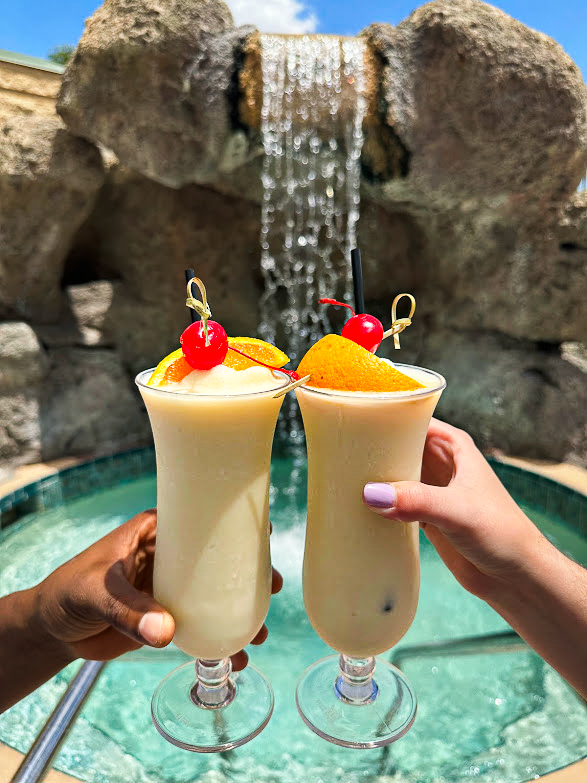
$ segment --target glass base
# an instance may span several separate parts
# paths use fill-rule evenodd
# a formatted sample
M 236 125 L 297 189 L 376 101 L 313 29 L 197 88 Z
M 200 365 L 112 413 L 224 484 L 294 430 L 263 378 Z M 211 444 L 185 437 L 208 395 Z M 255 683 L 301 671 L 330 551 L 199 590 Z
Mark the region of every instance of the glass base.
M 416 716 L 417 704 L 415 694 L 402 672 L 383 659 L 364 659 L 365 670 L 370 666 L 368 676 L 354 681 L 343 675 L 341 670 L 342 656 L 334 655 L 320 660 L 306 670 L 299 680 L 296 691 L 296 704 L 299 712 L 306 725 L 322 738 L 337 745 L 352 748 L 372 748 L 384 746 L 402 738 L 412 726 Z M 370 674 L 374 663 L 375 669 L 372 680 Z M 350 693 L 356 689 L 356 700 Z
M 159 733 L 169 742 L 185 750 L 208 753 L 221 752 L 235 748 L 246 743 L 258 735 L 266 726 L 273 712 L 274 698 L 271 686 L 262 673 L 250 664 L 243 671 L 231 674 L 228 683 L 229 695 L 213 706 L 202 706 L 197 694 L 195 661 L 191 661 L 175 669 L 162 680 L 153 694 L 151 705 L 152 720 Z

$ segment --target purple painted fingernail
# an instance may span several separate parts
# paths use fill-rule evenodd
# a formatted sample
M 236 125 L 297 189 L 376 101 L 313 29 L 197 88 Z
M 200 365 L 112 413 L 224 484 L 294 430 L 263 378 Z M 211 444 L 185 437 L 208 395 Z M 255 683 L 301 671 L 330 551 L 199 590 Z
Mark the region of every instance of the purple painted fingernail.
M 363 493 L 363 499 L 366 504 L 376 508 L 391 508 L 395 505 L 397 497 L 395 488 L 390 483 L 367 483 L 364 488 Z

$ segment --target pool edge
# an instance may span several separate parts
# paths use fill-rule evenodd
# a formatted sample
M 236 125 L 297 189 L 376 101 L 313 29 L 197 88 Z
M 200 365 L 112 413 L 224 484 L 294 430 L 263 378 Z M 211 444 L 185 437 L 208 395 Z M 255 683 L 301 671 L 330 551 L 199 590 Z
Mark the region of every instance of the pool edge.
M 9 783 L 20 765 L 24 757 L 22 753 L 1 742 L 0 743 L 0 783 Z M 44 779 L 44 783 L 80 783 L 80 779 L 73 777 L 52 768 Z
M 525 459 L 500 455 L 491 455 L 491 461 L 542 476 L 555 484 L 559 484 L 587 496 L 587 470 L 567 463 L 540 463 Z M 89 464 L 96 461 L 86 456 L 81 458 L 64 458 L 52 461 L 21 466 L 8 479 L 0 480 L 0 501 L 12 493 L 77 467 Z M 587 757 L 541 776 L 539 780 L 544 780 L 548 783 L 583 783 L 587 778 Z M 24 758 L 23 754 L 0 741 L 0 783 L 9 783 Z M 53 769 L 45 779 L 48 783 L 80 783 L 80 779 Z M 101 458 L 107 460 L 138 451 L 137 448 Z

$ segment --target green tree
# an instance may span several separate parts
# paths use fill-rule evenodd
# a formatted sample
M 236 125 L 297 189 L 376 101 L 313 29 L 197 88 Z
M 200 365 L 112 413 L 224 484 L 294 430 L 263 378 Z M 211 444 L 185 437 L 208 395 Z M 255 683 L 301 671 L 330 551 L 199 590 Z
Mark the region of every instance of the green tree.
M 60 65 L 67 65 L 75 50 L 75 47 L 70 45 L 64 45 L 53 48 L 48 55 L 48 59 Z

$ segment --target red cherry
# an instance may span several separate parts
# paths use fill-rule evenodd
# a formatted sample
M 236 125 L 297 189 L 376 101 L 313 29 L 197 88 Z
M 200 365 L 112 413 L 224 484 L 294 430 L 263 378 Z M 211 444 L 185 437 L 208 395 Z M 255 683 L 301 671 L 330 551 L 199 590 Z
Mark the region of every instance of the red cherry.
M 318 304 L 328 304 L 345 307 L 351 310 L 353 315 L 345 324 L 342 330 L 341 335 L 351 340 L 365 348 L 370 352 L 375 353 L 383 338 L 384 331 L 381 323 L 376 317 L 366 314 L 361 314 L 355 315 L 355 312 L 351 306 L 333 299 L 325 298 L 319 300 Z
M 366 314 L 359 314 L 350 318 L 345 324 L 340 335 L 357 343 L 373 353 L 377 350 L 383 338 L 384 329 L 380 321 L 376 317 Z
M 181 335 L 180 341 L 183 353 L 189 365 L 195 369 L 206 370 L 223 363 L 228 350 L 228 341 L 226 332 L 220 324 L 209 319 L 207 325 L 209 345 L 206 344 L 203 322 L 199 321 L 190 324 Z

